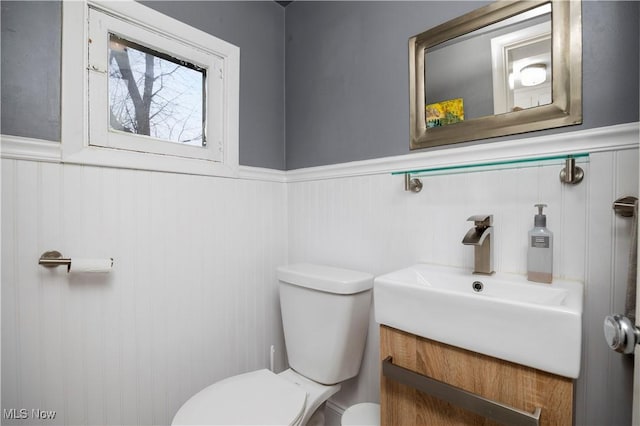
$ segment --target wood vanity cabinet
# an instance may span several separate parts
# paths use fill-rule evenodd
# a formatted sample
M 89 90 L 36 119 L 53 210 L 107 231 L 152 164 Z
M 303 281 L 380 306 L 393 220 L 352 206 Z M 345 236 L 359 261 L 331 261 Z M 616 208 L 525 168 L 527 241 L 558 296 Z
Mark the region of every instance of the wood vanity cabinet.
M 532 413 L 537 407 L 541 408 L 540 425 L 572 426 L 574 380 L 441 343 L 381 325 L 380 329 L 381 361 L 391 355 L 393 364 L 423 375 L 457 387 L 497 402 Z M 397 382 L 382 375 L 381 380 L 381 425 L 394 426 L 428 425 L 433 426 L 462 425 L 497 425 L 498 423 Z M 505 345 L 509 339 L 505 335 Z

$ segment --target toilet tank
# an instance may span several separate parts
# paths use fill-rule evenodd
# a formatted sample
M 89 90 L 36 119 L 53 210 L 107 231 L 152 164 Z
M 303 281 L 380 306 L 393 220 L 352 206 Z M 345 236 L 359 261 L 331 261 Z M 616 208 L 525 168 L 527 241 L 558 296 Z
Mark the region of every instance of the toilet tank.
M 287 354 L 290 366 L 297 372 L 310 379 L 323 384 L 336 384 L 358 375 L 363 355 L 368 327 L 372 293 L 373 278 L 371 274 L 344 269 L 305 263 L 279 267 L 278 272 L 281 310 Z

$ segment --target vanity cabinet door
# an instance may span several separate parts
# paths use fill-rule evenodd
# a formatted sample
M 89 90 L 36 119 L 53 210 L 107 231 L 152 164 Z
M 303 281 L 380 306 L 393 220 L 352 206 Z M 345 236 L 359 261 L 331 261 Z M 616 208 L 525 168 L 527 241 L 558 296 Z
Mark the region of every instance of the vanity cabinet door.
M 540 425 L 571 426 L 573 414 L 573 380 L 426 339 L 385 326 L 381 326 L 381 361 L 391 355 L 394 364 L 495 401 L 532 413 L 537 407 L 541 407 Z M 382 376 L 381 381 L 381 425 L 428 425 L 432 426 L 463 425 L 497 425 L 498 423 L 448 403 Z

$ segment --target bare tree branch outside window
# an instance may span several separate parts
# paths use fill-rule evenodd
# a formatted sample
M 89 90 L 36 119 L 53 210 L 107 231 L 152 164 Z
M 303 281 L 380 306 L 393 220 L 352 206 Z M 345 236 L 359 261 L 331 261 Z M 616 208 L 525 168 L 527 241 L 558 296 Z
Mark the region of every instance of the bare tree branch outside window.
M 110 127 L 114 130 L 148 136 L 169 141 L 196 146 L 205 146 L 205 118 L 204 104 L 206 71 L 196 66 L 110 34 L 109 63 L 109 85 Z

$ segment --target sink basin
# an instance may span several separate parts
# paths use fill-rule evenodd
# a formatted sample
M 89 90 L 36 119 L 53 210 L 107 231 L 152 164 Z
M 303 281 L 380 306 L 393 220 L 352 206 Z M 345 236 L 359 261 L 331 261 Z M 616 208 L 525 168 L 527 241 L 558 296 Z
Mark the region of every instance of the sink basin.
M 553 284 L 540 284 L 527 281 L 525 276 L 512 274 L 474 275 L 470 269 L 456 268 L 425 264 L 416 265 L 377 277 L 374 284 L 375 319 L 379 323 L 423 337 L 570 378 L 577 378 L 580 371 L 583 294 L 582 282 L 554 279 Z

